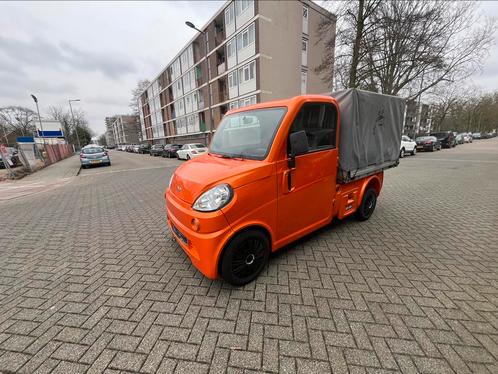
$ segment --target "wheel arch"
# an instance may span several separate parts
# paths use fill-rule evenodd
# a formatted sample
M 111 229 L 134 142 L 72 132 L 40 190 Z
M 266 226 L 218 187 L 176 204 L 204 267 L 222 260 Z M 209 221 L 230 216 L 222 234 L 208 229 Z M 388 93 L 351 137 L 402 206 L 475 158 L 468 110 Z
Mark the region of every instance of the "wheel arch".
M 363 184 L 359 201 L 362 201 L 363 197 L 365 193 L 369 188 L 373 188 L 376 194 L 376 196 L 379 196 L 382 187 L 382 183 L 381 179 L 377 176 L 376 175 L 371 177 Z

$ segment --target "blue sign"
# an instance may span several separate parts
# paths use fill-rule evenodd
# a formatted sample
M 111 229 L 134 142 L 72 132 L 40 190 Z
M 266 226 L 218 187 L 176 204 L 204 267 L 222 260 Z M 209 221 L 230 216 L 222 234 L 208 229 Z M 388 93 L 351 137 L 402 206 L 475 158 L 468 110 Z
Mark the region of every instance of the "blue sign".
M 38 130 L 38 136 L 40 137 L 51 138 L 64 137 L 63 132 L 59 130 L 55 131 L 42 131 Z
M 16 140 L 19 143 L 34 143 L 34 139 L 33 137 L 25 136 L 23 137 L 17 137 Z

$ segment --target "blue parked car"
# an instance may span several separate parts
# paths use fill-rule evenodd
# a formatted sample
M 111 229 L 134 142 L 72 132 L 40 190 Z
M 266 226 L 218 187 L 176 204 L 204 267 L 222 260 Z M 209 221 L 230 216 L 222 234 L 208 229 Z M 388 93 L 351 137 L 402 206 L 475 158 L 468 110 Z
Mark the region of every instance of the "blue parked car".
M 105 165 L 110 166 L 111 162 L 110 157 L 108 153 L 103 147 L 96 145 L 87 145 L 81 149 L 80 157 L 80 161 L 83 168 L 86 168 L 93 165 Z

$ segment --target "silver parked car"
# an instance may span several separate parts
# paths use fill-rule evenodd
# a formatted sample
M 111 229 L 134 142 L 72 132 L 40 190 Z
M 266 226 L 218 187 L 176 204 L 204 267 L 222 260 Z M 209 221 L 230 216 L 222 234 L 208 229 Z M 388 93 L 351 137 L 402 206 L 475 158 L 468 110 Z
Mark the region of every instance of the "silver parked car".
M 96 145 L 89 145 L 82 148 L 80 154 L 80 158 L 81 166 L 84 168 L 94 165 L 105 165 L 110 166 L 111 162 L 110 157 L 108 153 L 103 147 Z

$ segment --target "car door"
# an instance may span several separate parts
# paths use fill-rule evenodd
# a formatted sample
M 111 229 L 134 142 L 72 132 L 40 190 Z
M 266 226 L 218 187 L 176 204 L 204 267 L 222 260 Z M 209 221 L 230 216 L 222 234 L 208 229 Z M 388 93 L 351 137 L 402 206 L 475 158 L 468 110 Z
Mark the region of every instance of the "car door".
M 332 200 L 335 194 L 338 153 L 336 145 L 337 109 L 332 103 L 309 102 L 302 105 L 290 128 L 289 134 L 300 131 L 305 131 L 307 136 L 309 149 L 307 153 L 295 157 L 295 168 L 288 164 L 288 160 L 282 160 L 277 165 L 278 189 L 277 236 L 279 241 L 287 241 L 317 227 L 330 220 L 332 213 Z M 289 144 L 286 151 L 289 152 Z

